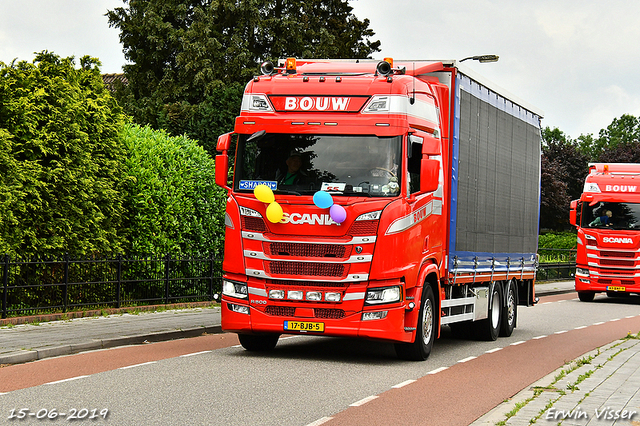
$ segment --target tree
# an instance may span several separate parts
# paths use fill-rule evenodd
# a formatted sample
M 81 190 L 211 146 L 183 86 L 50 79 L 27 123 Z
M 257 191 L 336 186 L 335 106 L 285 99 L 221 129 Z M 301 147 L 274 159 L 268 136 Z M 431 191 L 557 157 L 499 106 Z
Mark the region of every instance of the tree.
M 80 68 L 75 68 L 74 58 L 62 59 L 53 53 L 43 52 L 38 54 L 32 63 L 20 62 L 7 65 L 0 62 L 0 172 L 0 253 L 27 256 L 57 255 L 65 252 L 74 255 L 109 253 L 119 250 L 125 240 L 119 232 L 123 211 L 122 178 L 125 153 L 118 135 L 124 119 L 121 109 L 103 84 L 98 60 L 86 56 L 80 59 Z
M 570 200 L 579 198 L 582 192 L 585 177 L 588 173 L 588 157 L 580 151 L 578 143 L 569 139 L 563 132 L 556 128 L 552 129 L 545 127 L 542 132 L 543 139 L 541 169 L 541 227 L 556 230 L 561 230 L 568 226 L 568 213 Z
M 575 199 L 579 198 L 582 192 L 584 184 L 584 180 L 588 173 L 588 166 L 589 158 L 585 153 L 580 150 L 580 146 L 578 142 L 570 139 L 561 131 L 557 128 L 551 129 L 547 126 L 542 132 L 543 142 L 542 151 L 543 155 L 558 166 L 563 168 L 566 176 L 567 194 L 571 199 Z
M 184 132 L 197 139 L 210 152 L 214 152 L 217 135 L 232 128 L 233 118 L 238 114 L 243 86 L 257 71 L 260 62 L 288 56 L 308 57 L 365 58 L 379 50 L 380 42 L 368 40 L 374 35 L 368 20 L 360 21 L 352 13 L 352 8 L 346 0 L 246 0 L 241 2 L 229 0 L 124 0 L 128 7 L 117 8 L 107 13 L 110 26 L 119 28 L 125 56 L 131 63 L 123 67 L 129 85 L 116 94 L 120 102 L 137 123 L 167 130 L 174 135 Z M 204 129 L 200 126 L 212 124 L 209 116 L 213 111 L 224 118 L 217 123 L 221 128 Z M 228 99 L 223 108 L 212 111 L 213 107 L 219 107 L 221 97 Z
M 592 146 L 592 158 L 602 161 L 602 159 L 607 157 L 608 152 L 617 150 L 620 147 L 628 147 L 621 149 L 629 151 L 629 147 L 637 146 L 640 142 L 640 119 L 631 115 L 624 114 L 619 118 L 615 118 L 609 126 L 605 129 L 600 130 L 599 136 L 594 142 Z M 622 162 L 631 162 L 631 160 L 626 160 Z

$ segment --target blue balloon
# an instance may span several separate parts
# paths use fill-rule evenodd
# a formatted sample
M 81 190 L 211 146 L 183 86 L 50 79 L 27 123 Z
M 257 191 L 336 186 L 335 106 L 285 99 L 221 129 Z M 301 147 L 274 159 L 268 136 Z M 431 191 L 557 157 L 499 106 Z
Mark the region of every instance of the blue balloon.
M 325 191 L 318 191 L 314 194 L 313 199 L 313 201 L 316 206 L 320 208 L 328 208 L 332 206 L 333 204 L 333 200 L 331 194 Z

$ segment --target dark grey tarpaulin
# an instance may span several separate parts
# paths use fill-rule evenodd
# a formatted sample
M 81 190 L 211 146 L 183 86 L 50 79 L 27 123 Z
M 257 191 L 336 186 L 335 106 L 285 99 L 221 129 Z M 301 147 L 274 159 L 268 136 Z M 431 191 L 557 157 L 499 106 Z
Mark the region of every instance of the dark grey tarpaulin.
M 456 97 L 458 112 L 454 128 L 454 151 L 452 193 L 450 268 L 454 263 L 454 257 L 459 260 L 505 258 L 529 260 L 536 253 L 539 219 L 541 133 L 539 116 L 481 85 L 462 74 L 458 74 Z

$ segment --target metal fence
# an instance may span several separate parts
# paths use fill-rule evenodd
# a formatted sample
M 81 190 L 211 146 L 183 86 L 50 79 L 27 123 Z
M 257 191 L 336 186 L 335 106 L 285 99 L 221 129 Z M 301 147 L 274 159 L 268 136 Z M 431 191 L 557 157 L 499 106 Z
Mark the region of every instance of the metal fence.
M 32 315 L 44 312 L 65 312 L 69 310 L 176 303 L 199 301 L 214 301 L 214 295 L 221 292 L 221 259 L 192 257 L 173 258 L 169 256 L 159 257 L 125 257 L 73 259 L 67 256 L 57 259 L 27 261 L 3 256 L 1 270 L 2 298 L 1 317 Z M 536 280 L 572 279 L 575 273 L 575 250 L 540 249 L 538 253 L 540 258 Z
M 32 315 L 44 312 L 64 312 L 81 309 L 177 303 L 214 300 L 214 294 L 221 292 L 221 259 L 210 257 L 125 257 L 73 259 L 67 256 L 60 259 L 36 260 L 21 260 L 3 256 L 1 269 L 2 289 L 1 317 Z
M 536 280 L 542 281 L 547 280 L 570 280 L 574 278 L 576 265 L 576 249 L 557 249 L 541 248 L 538 250 L 539 264 L 537 271 Z

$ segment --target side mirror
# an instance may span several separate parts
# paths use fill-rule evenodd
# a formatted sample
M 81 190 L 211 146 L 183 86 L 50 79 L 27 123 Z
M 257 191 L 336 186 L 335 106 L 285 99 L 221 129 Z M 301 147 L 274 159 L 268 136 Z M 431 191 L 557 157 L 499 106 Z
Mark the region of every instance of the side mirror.
M 216 155 L 215 162 L 215 181 L 217 185 L 226 189 L 229 189 L 228 184 L 228 175 L 229 159 L 226 151 L 222 154 Z
M 426 158 L 421 159 L 420 187 L 420 192 L 432 192 L 438 189 L 439 182 L 439 172 L 440 162 L 437 160 Z
M 216 149 L 222 153 L 215 156 L 215 181 L 217 185 L 226 189 L 229 189 L 228 183 L 228 176 L 229 160 L 228 153 L 231 143 L 231 138 L 232 132 L 219 136 L 217 143 Z
M 227 151 L 230 147 L 231 141 L 231 137 L 232 133 L 227 133 L 220 136 L 219 136 L 216 147 L 217 151 Z
M 570 204 L 570 215 L 569 220 L 571 225 L 576 226 L 577 220 L 577 210 L 578 200 L 572 200 Z
M 441 143 L 440 139 L 428 134 L 424 139 L 422 147 L 422 155 L 441 155 Z

